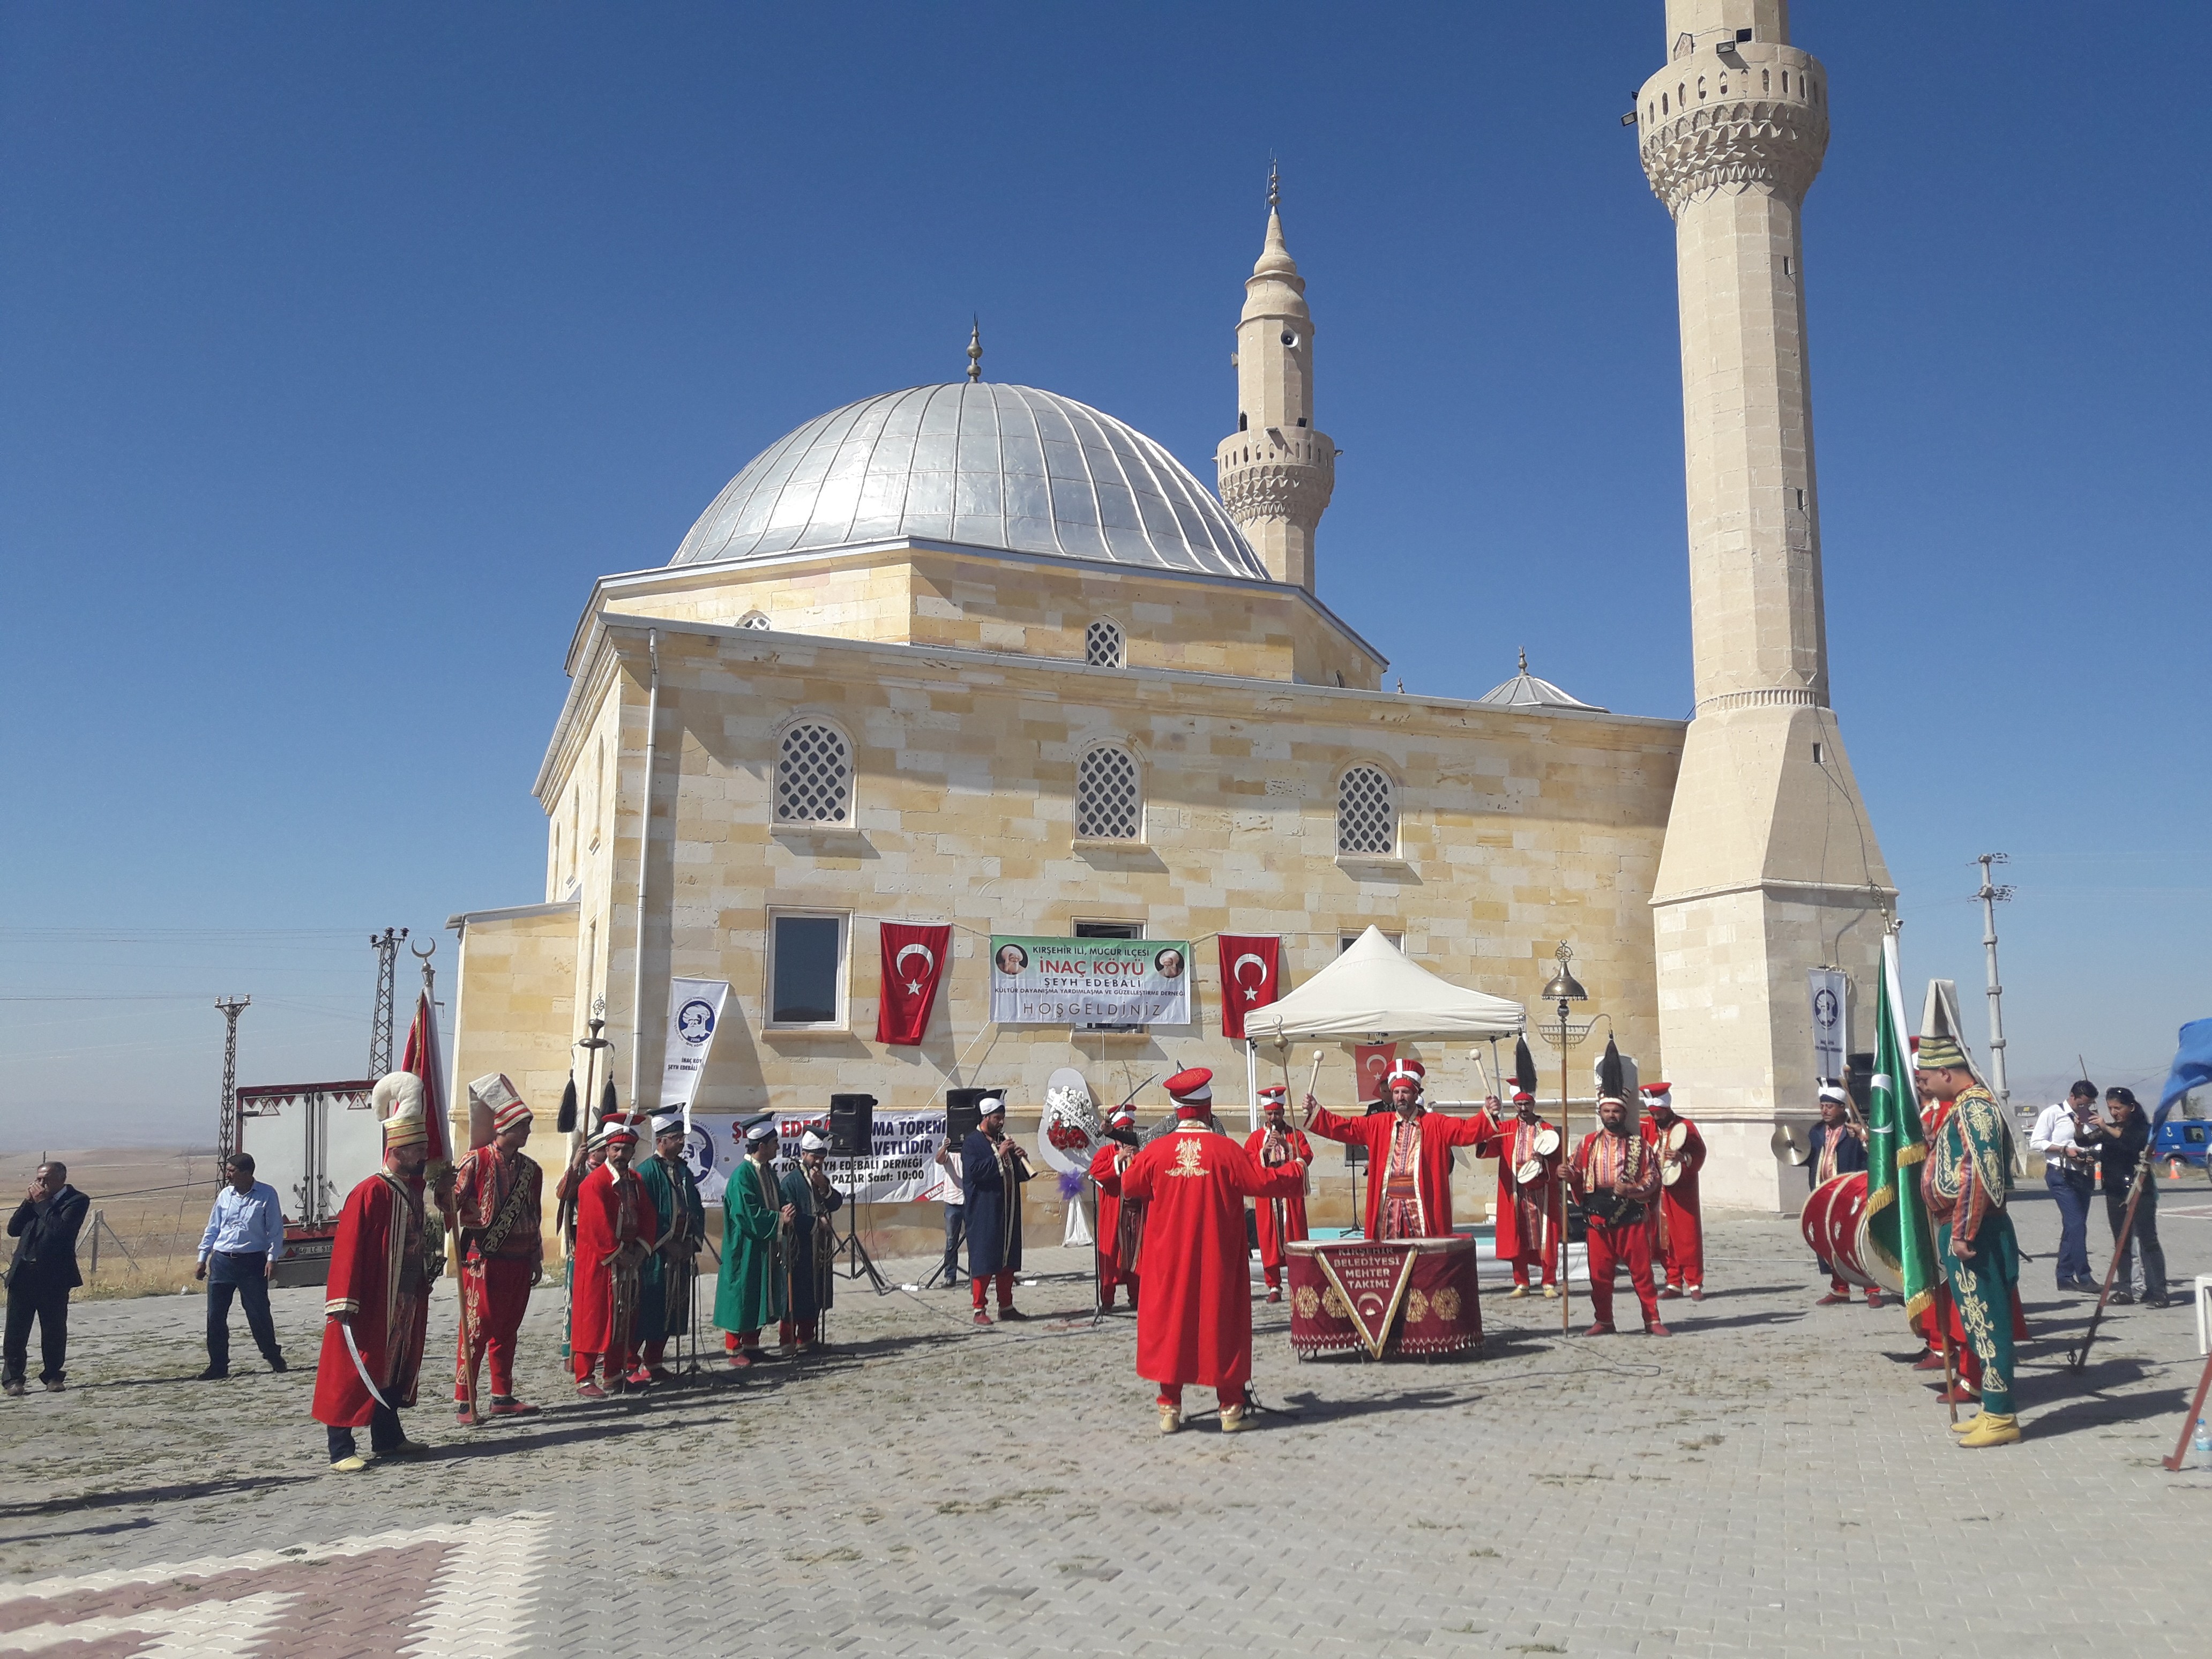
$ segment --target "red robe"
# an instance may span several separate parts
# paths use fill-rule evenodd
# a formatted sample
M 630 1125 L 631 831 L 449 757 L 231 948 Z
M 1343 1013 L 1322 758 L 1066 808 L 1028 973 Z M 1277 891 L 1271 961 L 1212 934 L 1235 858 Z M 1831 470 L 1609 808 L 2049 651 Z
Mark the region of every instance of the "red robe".
M 579 1188 L 570 1343 L 577 1355 L 607 1353 L 629 1358 L 636 1327 L 640 1267 L 659 1234 L 657 1212 L 640 1178 L 631 1170 L 617 1182 L 613 1165 L 603 1164 L 585 1178 Z
M 460 1291 L 465 1318 L 458 1328 L 456 1401 L 472 1403 L 481 1359 L 489 1352 L 494 1395 L 512 1396 L 515 1340 L 542 1259 L 542 1169 L 525 1153 L 503 1154 L 493 1145 L 471 1149 L 459 1162 L 455 1195 L 455 1219 L 461 1236 Z M 489 1254 L 484 1249 L 487 1231 L 505 1220 L 504 1231 Z
M 1420 1237 L 1440 1237 L 1452 1235 L 1449 1148 L 1458 1146 L 1474 1146 L 1497 1130 L 1486 1110 L 1465 1119 L 1423 1109 L 1417 1118 L 1420 1136 L 1414 1176 L 1420 1212 Z M 1394 1110 L 1350 1119 L 1316 1107 L 1310 1128 L 1313 1133 L 1338 1142 L 1366 1146 L 1369 1153 L 1364 1231 L 1369 1239 L 1380 1238 L 1393 1131 L 1399 1119 Z
M 1492 1212 L 1496 1256 L 1499 1261 L 1543 1265 L 1547 1282 L 1556 1269 L 1556 1248 L 1547 1248 L 1558 1236 L 1559 1225 L 1556 1183 L 1564 1158 L 1564 1146 L 1540 1160 L 1541 1173 L 1524 1187 L 1515 1176 L 1521 1164 L 1535 1157 L 1533 1144 L 1535 1135 L 1552 1126 L 1540 1118 L 1525 1123 L 1517 1116 L 1493 1125 L 1491 1133 L 1477 1146 L 1477 1156 L 1498 1159 L 1498 1197 Z
M 1097 1189 L 1097 1246 L 1098 1281 L 1102 1291 L 1109 1296 L 1116 1285 L 1127 1285 L 1134 1296 L 1139 1291 L 1139 1270 L 1145 1223 L 1145 1205 L 1126 1200 L 1122 1188 L 1121 1164 L 1134 1157 L 1136 1149 L 1119 1142 L 1109 1141 L 1099 1149 L 1088 1171 Z
M 1305 1188 L 1303 1183 L 1297 1196 L 1270 1198 L 1255 1203 L 1255 1231 L 1262 1265 L 1272 1285 L 1284 1263 L 1286 1243 L 1305 1240 L 1309 1236 L 1305 1202 Z M 1288 1151 L 1288 1159 L 1310 1167 L 1314 1156 L 1310 1142 L 1301 1130 L 1285 1127 L 1282 1138 Z M 1265 1127 L 1250 1133 L 1243 1144 L 1246 1153 L 1262 1168 L 1275 1167 L 1264 1163 L 1263 1155 L 1271 1131 Z
M 1680 1159 L 1681 1173 L 1673 1185 L 1661 1184 L 1657 1200 L 1650 1209 L 1655 1261 L 1663 1264 L 1665 1280 L 1669 1285 L 1702 1287 L 1702 1228 L 1698 1175 L 1708 1153 L 1698 1128 L 1678 1115 L 1675 1121 L 1687 1127 L 1688 1134 Z M 1650 1116 L 1644 1116 L 1640 1122 L 1640 1133 L 1656 1160 L 1663 1157 L 1662 1144 L 1665 1133 Z
M 414 1405 L 424 1342 L 432 1271 L 424 1249 L 423 1182 L 421 1176 L 402 1177 L 380 1170 L 352 1189 L 340 1213 L 326 1285 L 326 1322 L 312 1407 L 313 1419 L 332 1427 L 358 1427 L 369 1424 L 376 1407 L 355 1364 L 337 1316 L 347 1316 L 363 1364 L 386 1402 L 395 1407 Z
M 1122 1196 L 1147 1202 L 1147 1244 L 1152 1263 L 1138 1316 L 1137 1374 L 1160 1384 L 1194 1383 L 1227 1392 L 1243 1389 L 1251 1371 L 1251 1297 L 1243 1213 L 1243 1199 L 1286 1197 L 1304 1191 L 1304 1166 L 1296 1164 L 1265 1170 L 1229 1137 L 1188 1121 L 1140 1151 L 1121 1176 Z

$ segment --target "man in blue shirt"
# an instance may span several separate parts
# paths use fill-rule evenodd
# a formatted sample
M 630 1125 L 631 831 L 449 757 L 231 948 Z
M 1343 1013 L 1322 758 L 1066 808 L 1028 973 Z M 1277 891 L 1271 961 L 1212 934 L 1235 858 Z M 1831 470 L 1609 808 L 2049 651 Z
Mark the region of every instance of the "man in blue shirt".
M 270 1313 L 268 1285 L 284 1251 L 283 1222 L 276 1188 L 254 1179 L 255 1160 L 241 1151 L 226 1160 L 226 1183 L 218 1193 L 199 1248 L 195 1279 L 208 1282 L 206 1343 L 210 1364 L 196 1380 L 215 1380 L 228 1377 L 229 1342 L 228 1317 L 234 1294 L 242 1303 L 251 1334 L 272 1372 L 289 1370 L 276 1340 Z

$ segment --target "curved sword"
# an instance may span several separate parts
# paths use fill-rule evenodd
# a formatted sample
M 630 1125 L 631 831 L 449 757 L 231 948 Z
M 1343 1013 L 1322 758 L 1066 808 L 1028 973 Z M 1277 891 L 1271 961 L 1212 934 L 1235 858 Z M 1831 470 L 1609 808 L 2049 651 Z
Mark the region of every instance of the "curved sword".
M 340 1320 L 340 1325 L 346 1346 L 357 1373 L 375 1404 L 388 1412 L 394 1409 L 371 1380 L 355 1337 L 349 1321 Z

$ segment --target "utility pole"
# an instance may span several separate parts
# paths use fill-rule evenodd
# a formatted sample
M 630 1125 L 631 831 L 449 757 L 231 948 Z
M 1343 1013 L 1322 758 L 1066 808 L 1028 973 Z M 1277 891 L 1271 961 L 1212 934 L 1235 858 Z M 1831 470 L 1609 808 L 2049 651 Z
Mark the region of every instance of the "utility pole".
M 393 1069 L 393 1030 L 396 959 L 398 945 L 408 938 L 408 929 L 386 927 L 381 936 L 371 935 L 369 943 L 378 954 L 378 974 L 368 1076 L 372 1079 L 380 1079 Z
M 1992 885 L 1991 867 L 2008 863 L 2008 855 L 2000 853 L 1978 855 L 1977 860 L 1982 871 L 1982 883 L 1976 896 L 1984 908 L 1990 1029 L 1990 1079 L 2000 1103 L 2008 1108 L 2009 1103 L 2001 1006 L 2002 988 L 1997 962 L 1997 938 L 1995 924 L 1995 903 L 2010 899 L 2015 891 L 2012 885 Z
M 236 1104 L 236 1081 L 237 1029 L 240 1015 L 250 1004 L 250 997 L 235 997 L 217 1000 L 214 1006 L 226 1018 L 226 1031 L 219 1118 L 218 1158 L 226 1158 L 237 1149 L 239 1127 Z

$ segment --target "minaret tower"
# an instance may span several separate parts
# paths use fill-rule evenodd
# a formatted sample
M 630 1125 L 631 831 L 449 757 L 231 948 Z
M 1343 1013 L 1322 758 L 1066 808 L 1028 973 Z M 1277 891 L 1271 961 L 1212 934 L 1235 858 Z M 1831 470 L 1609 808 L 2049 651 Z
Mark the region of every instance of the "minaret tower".
M 1870 1029 L 1883 913 L 1895 897 L 1830 709 L 1817 490 L 1808 372 L 1800 211 L 1829 137 L 1827 73 L 1817 59 L 1789 44 L 1788 0 L 1666 0 L 1668 65 L 1641 88 L 1636 114 L 1643 167 L 1676 226 L 1695 698 L 1654 897 L 1663 1065 L 1713 1146 L 1709 1187 L 1722 1203 L 1778 1205 L 1787 1170 L 1768 1145 L 1777 1119 L 1803 1115 L 1815 1091 L 1807 970 L 1838 965 L 1853 975 L 1855 1034 Z
M 1328 436 L 1312 428 L 1311 319 L 1304 297 L 1305 284 L 1283 240 L 1277 179 L 1271 168 L 1265 247 L 1246 283 L 1247 294 L 1237 330 L 1238 428 L 1218 447 L 1217 463 L 1220 499 L 1276 580 L 1314 590 L 1314 532 L 1333 491 L 1334 449 Z

